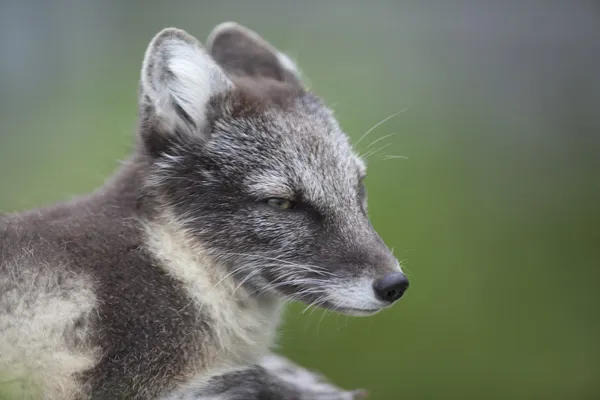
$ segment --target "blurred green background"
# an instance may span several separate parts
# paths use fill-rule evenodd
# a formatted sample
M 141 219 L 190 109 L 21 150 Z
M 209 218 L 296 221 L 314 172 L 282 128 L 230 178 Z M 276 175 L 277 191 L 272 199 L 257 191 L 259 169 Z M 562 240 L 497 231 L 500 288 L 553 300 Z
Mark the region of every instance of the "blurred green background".
M 35 2 L 0 0 L 0 211 L 13 211 L 66 199 L 101 185 L 131 149 L 136 119 L 136 90 L 143 51 L 153 35 L 165 26 L 178 26 L 204 40 L 215 24 L 231 19 L 255 29 L 298 62 L 314 90 L 333 106 L 341 123 L 355 141 L 371 126 L 399 110 L 407 110 L 373 130 L 357 147 L 361 153 L 389 145 L 369 158 L 368 185 L 372 222 L 404 265 L 411 279 L 411 288 L 398 306 L 369 318 L 352 318 L 318 311 L 302 314 L 303 305 L 291 306 L 281 333 L 281 352 L 307 367 L 317 369 L 345 388 L 368 388 L 372 399 L 600 399 L 600 204 L 600 5 L 594 1 L 350 1 L 141 1 L 96 0 Z

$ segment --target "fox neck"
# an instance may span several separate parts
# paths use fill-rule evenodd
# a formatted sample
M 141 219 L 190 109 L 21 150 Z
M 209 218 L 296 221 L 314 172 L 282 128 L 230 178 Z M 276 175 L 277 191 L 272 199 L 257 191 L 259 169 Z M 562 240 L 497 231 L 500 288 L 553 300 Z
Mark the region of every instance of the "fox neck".
M 199 318 L 208 322 L 211 333 L 210 338 L 212 342 L 202 347 L 206 353 L 204 359 L 209 366 L 213 361 L 226 367 L 256 362 L 275 342 L 277 329 L 284 304 L 283 300 L 270 293 L 260 293 L 253 287 L 246 285 L 225 265 L 215 260 L 209 253 L 160 202 L 145 190 L 144 184 L 147 178 L 148 159 L 138 153 L 130 157 L 93 197 L 105 207 L 117 206 L 125 217 L 130 216 L 139 221 L 141 226 L 141 244 L 163 270 L 181 284 Z
M 213 346 L 208 346 L 209 352 L 206 357 L 220 363 L 224 367 L 256 362 L 273 345 L 284 302 L 269 294 L 260 294 L 245 285 L 230 272 L 227 268 L 210 257 L 202 246 L 193 241 L 188 233 L 173 218 L 163 217 L 159 221 L 144 223 L 145 241 L 147 247 L 165 271 L 180 282 L 200 316 L 208 320 L 212 333 Z

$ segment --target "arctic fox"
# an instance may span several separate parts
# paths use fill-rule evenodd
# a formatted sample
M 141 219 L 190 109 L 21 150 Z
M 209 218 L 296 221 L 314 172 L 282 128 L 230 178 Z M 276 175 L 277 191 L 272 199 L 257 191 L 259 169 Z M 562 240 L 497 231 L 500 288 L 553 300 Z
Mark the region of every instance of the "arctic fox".
M 205 47 L 184 31 L 170 27 L 157 34 L 149 44 L 143 61 L 139 94 L 139 123 L 135 150 L 121 168 L 99 190 L 71 201 L 40 209 L 0 216 L 0 375 L 23 380 L 31 399 L 209 399 L 232 400 L 285 399 L 353 399 L 359 392 L 343 390 L 284 358 L 270 353 L 283 303 L 292 299 L 352 315 L 370 315 L 396 302 L 409 286 L 398 262 L 369 223 L 364 184 L 365 168 L 327 106 L 306 88 L 294 63 L 254 32 L 231 21 L 215 27 Z

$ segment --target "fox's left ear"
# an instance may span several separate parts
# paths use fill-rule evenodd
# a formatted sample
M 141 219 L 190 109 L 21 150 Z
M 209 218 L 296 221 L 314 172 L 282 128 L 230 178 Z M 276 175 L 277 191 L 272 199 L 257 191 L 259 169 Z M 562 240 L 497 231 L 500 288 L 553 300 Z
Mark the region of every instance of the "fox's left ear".
M 293 61 L 285 54 L 280 52 L 255 32 L 234 22 L 224 22 L 214 28 L 207 40 L 207 49 L 218 64 L 229 73 L 236 76 L 255 78 L 265 78 L 288 83 L 302 87 L 301 73 Z
M 153 131 L 153 135 L 170 136 L 180 131 L 188 134 L 201 135 L 207 122 L 207 114 L 210 101 L 213 97 L 233 89 L 233 83 L 196 39 L 184 31 L 176 28 L 167 28 L 158 33 L 151 41 L 145 53 L 141 74 L 140 101 L 146 116 L 159 123 L 158 132 Z

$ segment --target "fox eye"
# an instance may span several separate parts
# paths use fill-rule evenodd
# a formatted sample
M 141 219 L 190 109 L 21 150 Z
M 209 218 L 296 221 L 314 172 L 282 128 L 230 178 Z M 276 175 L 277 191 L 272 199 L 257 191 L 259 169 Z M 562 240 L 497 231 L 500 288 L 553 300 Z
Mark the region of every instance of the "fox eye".
M 265 201 L 270 207 L 281 210 L 286 210 L 294 208 L 294 203 L 291 201 L 287 199 L 281 198 L 269 198 Z

